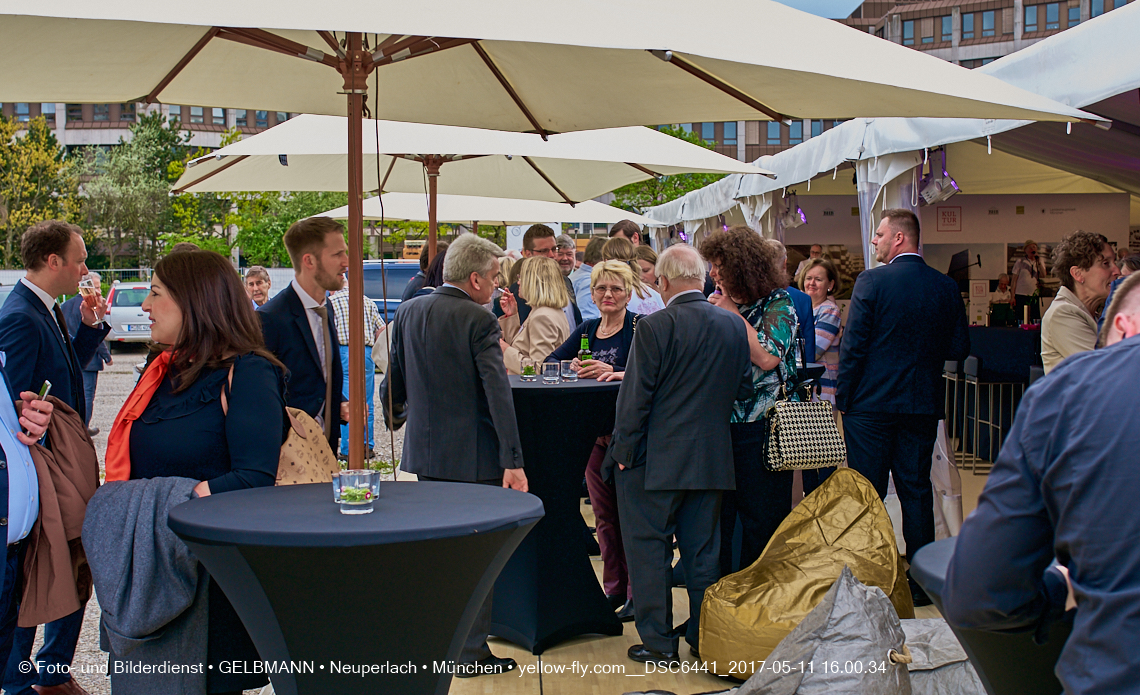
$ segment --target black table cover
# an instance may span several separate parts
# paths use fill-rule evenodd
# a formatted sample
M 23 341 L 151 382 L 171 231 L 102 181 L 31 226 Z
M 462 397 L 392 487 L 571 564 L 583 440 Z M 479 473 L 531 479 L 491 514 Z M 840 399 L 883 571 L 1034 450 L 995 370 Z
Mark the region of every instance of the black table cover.
M 616 398 L 620 383 L 585 380 L 548 385 L 541 381 L 525 382 L 516 376 L 510 376 L 529 489 L 542 500 L 546 515 L 521 544 L 500 575 L 494 593 L 491 632 L 540 654 L 551 646 L 583 634 L 621 635 L 623 627 L 605 598 L 589 558 L 580 507 L 580 493 L 585 467 L 596 439 L 613 432 Z
M 1058 695 L 1064 690 L 1054 674 L 1054 667 L 1071 629 L 1069 623 L 1057 622 L 1052 625 L 1045 644 L 1039 645 L 1034 642 L 1032 632 L 1004 633 L 981 631 L 950 625 L 990 695 Z M 917 552 L 910 570 L 912 577 L 927 593 L 940 611 L 944 614 L 942 597 L 948 565 L 954 553 L 957 539 L 953 537 L 924 546 Z
M 970 354 L 981 359 L 981 371 L 978 378 L 983 382 L 1000 383 L 1029 383 L 1029 367 L 1041 365 L 1040 348 L 1041 330 L 1024 330 L 1020 328 L 1004 328 L 972 326 L 968 328 L 971 345 Z
M 510 554 L 543 514 L 543 504 L 532 495 L 490 486 L 423 482 L 382 483 L 373 514 L 351 516 L 340 514 L 329 484 L 270 487 L 224 493 L 190 501 L 171 510 L 169 525 L 196 555 L 226 593 L 266 663 L 293 665 L 270 676 L 277 695 L 371 692 L 444 695 L 449 690 L 453 665 L 476 613 Z

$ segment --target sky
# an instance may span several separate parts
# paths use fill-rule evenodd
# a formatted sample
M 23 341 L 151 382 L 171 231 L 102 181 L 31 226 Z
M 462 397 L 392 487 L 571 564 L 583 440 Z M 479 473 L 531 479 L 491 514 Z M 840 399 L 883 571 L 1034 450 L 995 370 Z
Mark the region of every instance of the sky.
M 849 16 L 852 11 L 861 4 L 861 0 L 775 0 L 780 3 L 808 13 L 828 18 L 841 18 Z

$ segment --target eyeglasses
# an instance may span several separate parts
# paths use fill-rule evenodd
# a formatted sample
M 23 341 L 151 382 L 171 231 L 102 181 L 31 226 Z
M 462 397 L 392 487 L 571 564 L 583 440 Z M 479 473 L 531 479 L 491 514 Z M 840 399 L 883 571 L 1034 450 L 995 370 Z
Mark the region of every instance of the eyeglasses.
M 625 294 L 627 290 L 623 287 L 611 286 L 597 286 L 591 289 L 593 293 L 599 296 L 603 296 L 608 293 L 617 296 Z

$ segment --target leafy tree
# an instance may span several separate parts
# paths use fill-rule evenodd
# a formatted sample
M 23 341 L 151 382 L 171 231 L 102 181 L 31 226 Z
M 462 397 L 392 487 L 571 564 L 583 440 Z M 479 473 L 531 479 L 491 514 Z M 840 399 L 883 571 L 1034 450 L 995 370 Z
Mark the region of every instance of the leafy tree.
M 691 191 L 702 188 L 723 178 L 723 174 L 704 174 L 696 173 L 665 176 L 623 186 L 614 191 L 615 199 L 611 204 L 625 210 L 640 213 L 647 208 L 665 203 L 680 197 Z M 686 132 L 680 128 L 669 126 L 662 126 L 658 129 L 666 134 L 712 150 L 715 143 L 704 141 L 694 132 Z
M 235 209 L 226 220 L 239 228 L 234 242 L 242 248 L 242 253 L 250 262 L 262 265 L 291 267 L 291 262 L 283 242 L 283 235 L 295 221 L 347 204 L 347 194 L 336 192 L 300 192 L 278 193 L 236 193 L 232 199 Z
M 19 238 L 29 225 L 47 219 L 62 219 L 75 222 L 82 216 L 82 202 L 78 195 L 78 179 L 75 167 L 64 156 L 64 152 L 42 116 L 25 123 L 21 123 L 0 117 L 0 235 L 3 240 L 0 261 L 5 268 L 19 265 Z M 18 135 L 20 128 L 27 129 L 23 136 Z

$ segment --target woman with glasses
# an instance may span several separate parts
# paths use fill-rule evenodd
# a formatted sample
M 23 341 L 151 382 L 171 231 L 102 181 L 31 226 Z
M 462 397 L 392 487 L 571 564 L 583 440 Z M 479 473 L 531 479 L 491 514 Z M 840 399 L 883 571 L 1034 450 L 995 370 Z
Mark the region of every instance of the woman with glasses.
M 600 262 L 591 271 L 591 295 L 601 313 L 601 317 L 583 321 L 565 342 L 547 357 L 548 361 L 574 359 L 580 378 L 595 378 L 600 381 L 621 380 L 632 343 L 638 315 L 626 310 L 638 281 L 628 262 L 611 260 Z M 618 615 L 624 621 L 633 620 L 633 606 L 623 543 L 621 537 L 615 489 L 602 480 L 601 467 L 611 436 L 598 438 L 587 464 L 586 477 L 603 564 L 603 588 L 612 607 L 621 610 Z M 577 356 L 581 347 L 582 336 L 586 336 L 592 359 L 579 361 Z

